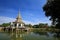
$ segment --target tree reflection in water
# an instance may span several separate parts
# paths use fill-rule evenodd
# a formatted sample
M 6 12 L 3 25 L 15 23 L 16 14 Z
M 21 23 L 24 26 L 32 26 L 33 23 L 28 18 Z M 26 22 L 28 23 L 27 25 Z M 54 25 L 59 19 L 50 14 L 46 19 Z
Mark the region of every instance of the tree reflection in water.
M 60 31 L 58 32 L 42 32 L 36 31 L 34 32 L 35 34 L 44 35 L 48 37 L 54 37 L 55 39 L 56 40 L 60 40 Z
M 11 36 L 11 40 L 23 40 L 24 36 L 25 36 L 30 33 L 28 32 L 26 32 L 14 33 L 13 32 L 9 35 Z
M 13 32 L 9 34 L 11 39 L 12 40 L 60 40 L 60 36 L 56 36 L 59 35 L 60 35 L 60 33 L 54 32 L 42 32 L 36 31 L 34 32 L 26 32 L 14 33 Z

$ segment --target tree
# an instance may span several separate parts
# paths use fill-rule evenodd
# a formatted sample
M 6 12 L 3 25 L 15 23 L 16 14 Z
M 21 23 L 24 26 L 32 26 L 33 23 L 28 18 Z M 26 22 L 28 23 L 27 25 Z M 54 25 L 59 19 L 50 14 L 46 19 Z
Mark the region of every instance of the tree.
M 47 24 L 40 23 L 32 26 L 35 28 L 47 28 L 48 24 L 46 23 Z
M 33 25 L 29 24 L 29 27 L 32 28 L 32 26 Z
M 9 23 L 3 23 L 2 26 L 5 27 L 9 26 L 11 24 Z
M 30 27 L 31 29 L 32 25 L 30 24 L 25 24 L 26 27 Z
M 43 28 L 44 26 L 44 24 L 43 23 L 39 23 L 39 28 Z
M 50 21 L 51 20 L 53 25 L 55 25 L 57 26 L 55 27 L 60 29 L 60 0 L 48 0 L 46 4 L 44 5 L 43 10 L 45 11 L 45 15 L 48 17 L 50 17 Z
M 37 25 L 33 25 L 33 28 L 39 28 L 39 26 Z
M 47 28 L 48 24 L 46 23 L 47 24 L 39 23 L 39 28 Z

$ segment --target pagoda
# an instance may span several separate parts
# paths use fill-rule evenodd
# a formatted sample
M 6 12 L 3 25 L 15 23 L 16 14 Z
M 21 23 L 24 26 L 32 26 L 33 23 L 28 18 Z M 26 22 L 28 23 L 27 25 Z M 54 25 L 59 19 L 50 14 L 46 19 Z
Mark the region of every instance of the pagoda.
M 11 22 L 11 27 L 14 28 L 25 28 L 24 25 L 24 24 L 21 17 L 20 12 L 19 10 L 18 15 L 16 18 L 15 22 Z

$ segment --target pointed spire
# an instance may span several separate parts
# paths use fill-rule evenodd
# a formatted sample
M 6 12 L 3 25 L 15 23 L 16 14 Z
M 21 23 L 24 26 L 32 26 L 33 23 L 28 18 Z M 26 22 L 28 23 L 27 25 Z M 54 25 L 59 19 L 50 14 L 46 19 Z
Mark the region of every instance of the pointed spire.
M 20 11 L 18 11 L 18 15 L 16 19 L 16 22 L 22 22 L 22 17 L 21 19 Z
M 15 22 L 18 23 L 23 23 L 24 24 L 22 21 L 22 19 L 20 13 L 20 9 L 18 12 L 18 15 Z
M 20 11 L 19 9 L 17 18 L 20 19 L 21 19 Z

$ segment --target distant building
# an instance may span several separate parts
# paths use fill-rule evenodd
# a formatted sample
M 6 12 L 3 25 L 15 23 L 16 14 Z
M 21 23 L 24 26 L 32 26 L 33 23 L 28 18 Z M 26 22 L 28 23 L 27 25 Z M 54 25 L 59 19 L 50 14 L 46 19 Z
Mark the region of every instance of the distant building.
M 20 12 L 19 10 L 18 15 L 15 21 L 16 22 L 11 22 L 11 27 L 14 28 L 25 28 L 24 24 L 25 24 L 22 20 L 20 13 Z

